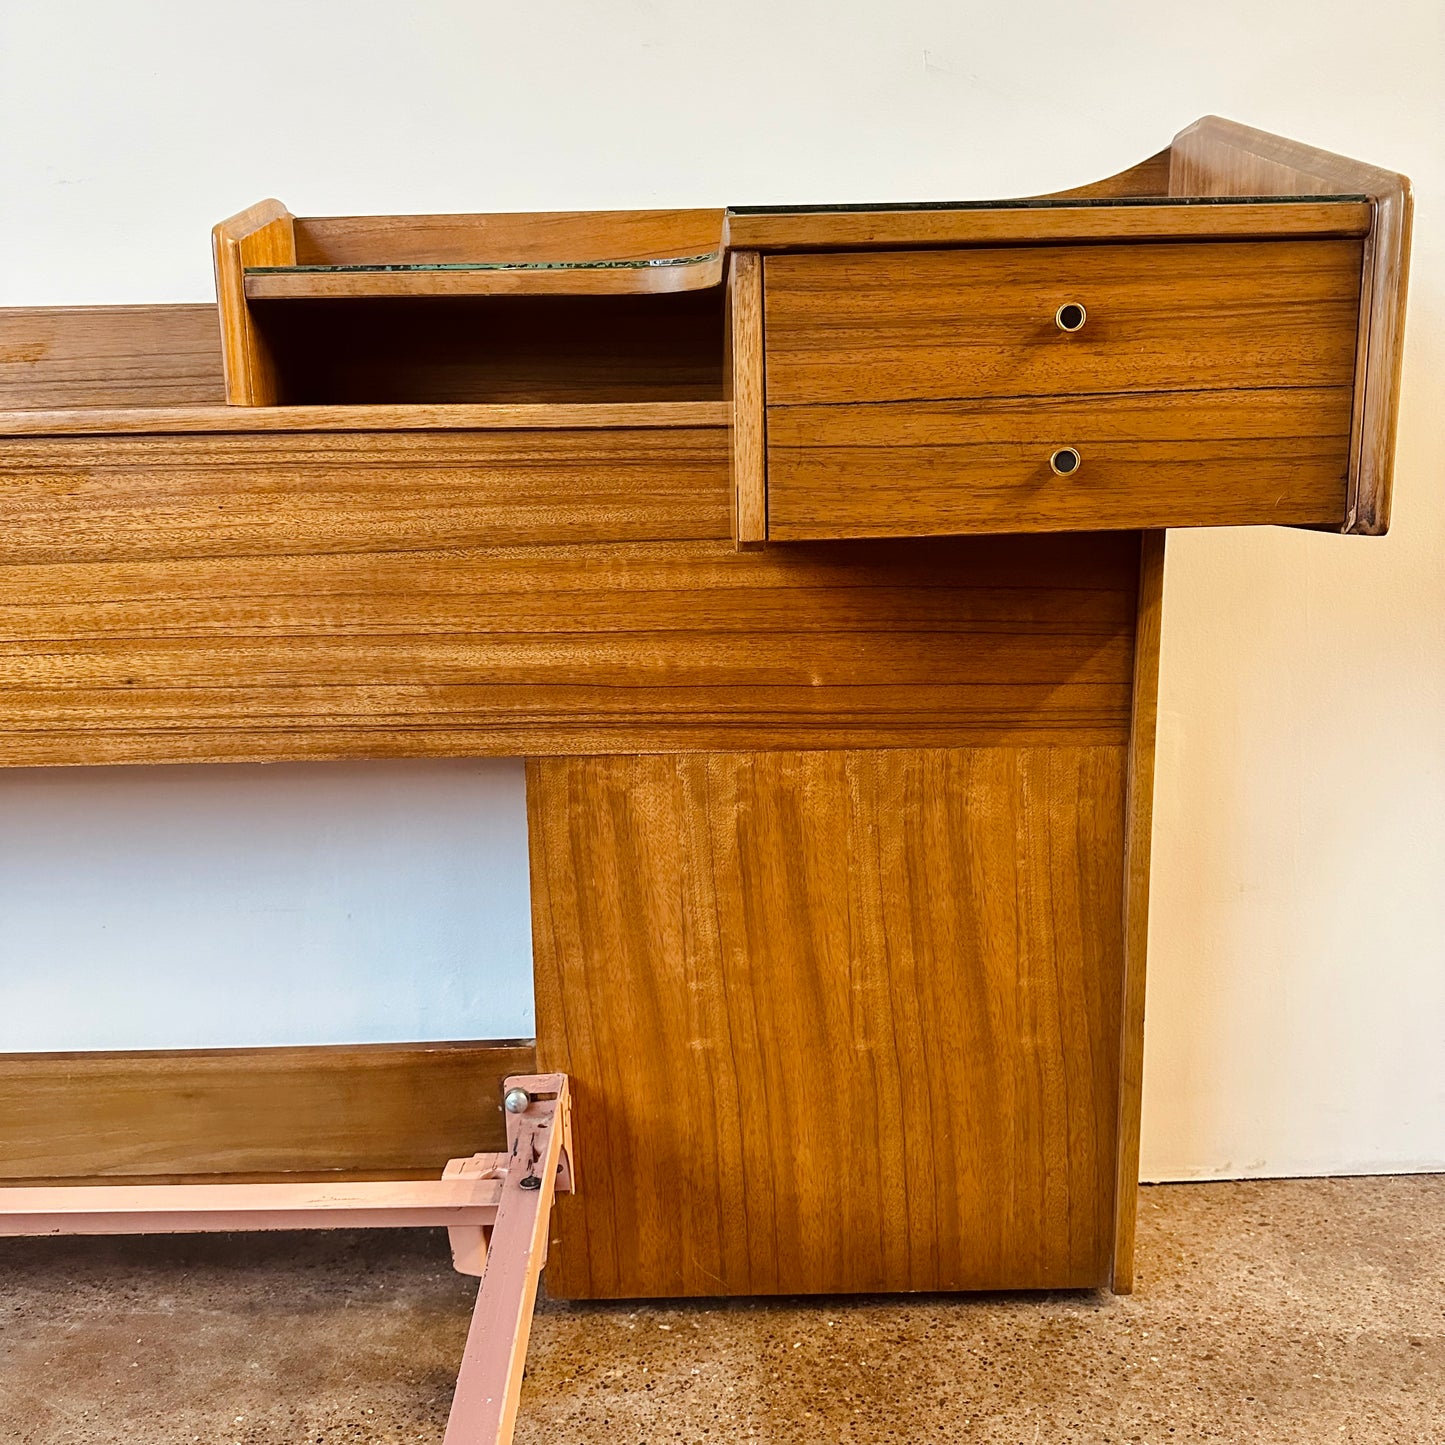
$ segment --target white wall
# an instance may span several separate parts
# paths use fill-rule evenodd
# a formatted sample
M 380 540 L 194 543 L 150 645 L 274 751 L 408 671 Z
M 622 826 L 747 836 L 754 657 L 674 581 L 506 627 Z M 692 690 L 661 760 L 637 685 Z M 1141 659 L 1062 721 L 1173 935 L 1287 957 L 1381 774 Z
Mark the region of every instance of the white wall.
M 1176 535 L 1168 563 L 1144 1157 L 1148 1177 L 1445 1167 L 1445 509 L 1441 488 L 1445 310 L 1445 6 L 1421 0 L 1363 9 L 1353 0 L 1237 0 L 1211 5 L 832 0 L 827 3 L 370 3 L 46 3 L 0 15 L 0 303 L 209 300 L 207 229 L 217 219 L 268 193 L 302 213 L 699 204 L 993 195 L 1050 190 L 1141 160 L 1197 115 L 1214 111 L 1406 171 L 1417 180 L 1419 210 L 1394 534 L 1382 542 L 1272 531 Z M 367 785 L 365 768 L 105 773 L 0 777 L 2 973 L 12 1000 L 0 1048 L 517 1033 L 527 984 L 517 773 L 415 763 Z M 177 906 L 173 870 L 182 864 L 193 891 Z
M 321 765 L 238 765 L 159 768 L 23 769 L 1 774 L 0 955 L 0 1050 L 201 1047 L 529 1036 L 533 1033 L 524 798 L 520 766 L 506 759 Z

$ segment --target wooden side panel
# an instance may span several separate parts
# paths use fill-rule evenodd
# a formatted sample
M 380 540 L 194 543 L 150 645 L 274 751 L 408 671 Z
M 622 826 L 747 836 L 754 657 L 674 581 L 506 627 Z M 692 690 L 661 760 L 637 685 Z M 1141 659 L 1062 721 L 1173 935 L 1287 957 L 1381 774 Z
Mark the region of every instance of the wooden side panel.
M 1328 389 L 1249 390 L 1181 395 L 1162 393 L 1098 397 L 769 408 L 769 537 L 776 541 L 853 537 L 1281 523 L 1337 524 L 1344 513 L 1352 393 L 1341 387 Z M 1053 475 L 1049 457 L 1063 446 L 1077 449 L 1081 461 L 1070 475 Z
M 0 450 L 0 761 L 11 764 L 473 755 L 936 744 L 945 741 L 1122 741 L 1127 721 L 1133 578 L 1122 584 L 1115 563 L 1132 543 L 1062 538 L 1043 547 L 1009 539 L 739 554 L 733 549 L 724 429 L 643 430 L 15 440 Z
M 1121 1031 L 1120 1098 L 1112 1287 L 1116 1293 L 1129 1293 L 1133 1286 L 1142 1100 L 1143 1044 L 1158 681 L 1166 536 L 1163 531 L 1144 534 L 1141 544 L 1139 601 L 1134 664 L 1132 719 L 1128 756 L 1124 870 L 1123 1006 Z
M 1364 277 L 1359 299 L 1355 408 L 1345 532 L 1379 536 L 1388 530 L 1403 347 L 1403 336 L 1413 215 L 1411 182 L 1402 175 L 1213 116 L 1204 118 L 1176 136 L 1171 149 L 1170 194 L 1210 196 L 1253 194 L 1300 195 L 1363 195 L 1369 197 L 1372 212 L 1364 259 Z
M 1140 392 L 1348 386 L 1353 374 L 1362 256 L 1359 240 L 1215 244 L 1049 247 L 798 255 L 766 258 L 767 391 L 769 405 Z M 1088 316 L 1080 331 L 1063 332 L 1054 318 L 1065 303 L 1082 304 Z
M 215 306 L 178 305 L 170 306 L 108 306 L 65 308 L 0 308 L 0 410 L 199 405 L 220 403 L 224 397 L 219 328 Z
M 320 1177 L 438 1177 L 448 1159 L 506 1147 L 500 1084 L 507 1075 L 533 1073 L 535 1052 L 530 1041 L 204 1050 L 18 1054 L 0 1055 L 0 1177 L 6 1184 L 125 1179 L 138 1182 L 293 1174 Z
M 274 356 L 246 301 L 244 275 L 247 265 L 291 265 L 297 260 L 293 217 L 278 200 L 265 200 L 213 227 L 213 257 L 220 319 L 227 402 L 238 405 L 270 405 L 282 400 Z
M 728 277 L 727 362 L 725 369 L 726 394 L 732 405 L 731 455 L 734 504 L 734 534 L 739 550 L 759 546 L 767 539 L 765 397 L 763 313 L 763 270 L 761 258 L 755 252 L 739 252 L 732 255 Z
M 547 1282 L 554 1297 L 594 1297 L 1094 1286 L 1107 1282 L 1113 1243 L 1125 750 L 1111 746 L 540 760 L 528 765 L 540 1068 L 567 1070 L 575 1088 L 577 1137 L 586 1141 L 586 1189 L 559 1204 Z

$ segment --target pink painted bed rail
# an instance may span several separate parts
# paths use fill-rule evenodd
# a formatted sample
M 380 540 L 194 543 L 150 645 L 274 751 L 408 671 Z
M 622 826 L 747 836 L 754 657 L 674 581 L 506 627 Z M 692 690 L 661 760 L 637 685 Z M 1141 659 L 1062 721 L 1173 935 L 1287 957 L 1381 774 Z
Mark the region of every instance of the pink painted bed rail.
M 457 1269 L 482 1276 L 445 1438 L 445 1445 L 511 1445 L 525 1360 L 554 1195 L 576 1187 L 566 1075 L 513 1076 L 504 1082 L 509 1150 L 450 1161 L 439 1180 L 350 1183 L 283 1183 L 134 1186 L 63 1186 L 0 1189 L 0 1236 L 37 1236 L 347 1228 L 448 1227 Z

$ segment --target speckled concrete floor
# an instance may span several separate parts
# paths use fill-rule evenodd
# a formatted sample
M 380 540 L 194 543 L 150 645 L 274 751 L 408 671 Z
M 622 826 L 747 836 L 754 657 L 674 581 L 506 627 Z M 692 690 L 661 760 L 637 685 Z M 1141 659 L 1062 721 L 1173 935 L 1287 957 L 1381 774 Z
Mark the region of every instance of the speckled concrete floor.
M 1445 1175 L 1397 1178 L 1155 1187 L 1141 1195 L 1139 1292 L 1124 1300 L 1092 1295 L 936 1297 L 616 1306 L 542 1305 L 535 1329 L 518 1445 L 656 1442 L 1054 1442 L 1445 1442 Z M 440 1234 L 353 1234 L 153 1240 L 5 1241 L 0 1249 L 0 1441 L 22 1445 L 345 1445 L 440 1441 L 475 1285 L 451 1273 Z

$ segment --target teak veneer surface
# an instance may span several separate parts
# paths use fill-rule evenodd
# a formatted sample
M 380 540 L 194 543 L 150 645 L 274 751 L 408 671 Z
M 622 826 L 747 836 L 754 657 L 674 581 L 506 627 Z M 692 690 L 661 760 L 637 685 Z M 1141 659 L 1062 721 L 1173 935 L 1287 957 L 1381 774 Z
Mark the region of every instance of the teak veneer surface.
M 725 214 L 721 207 L 672 210 L 300 217 L 294 220 L 295 262 L 301 265 L 439 264 L 476 262 L 553 263 L 631 258 L 663 259 L 721 250 Z
M 480 430 L 263 432 L 16 438 L 0 442 L 0 556 L 8 563 L 306 555 L 322 553 L 420 551 L 449 547 L 700 539 L 730 536 L 726 431 L 716 427 L 574 427 L 560 429 L 516 427 Z
M 94 1180 L 159 1181 L 180 1176 L 194 1179 L 292 1175 L 353 1179 L 369 1175 L 438 1177 L 449 1158 L 506 1147 L 499 1088 L 505 1076 L 533 1072 L 535 1051 L 530 1041 L 21 1054 L 0 1055 L 0 1180 L 7 1184 Z
M 248 266 L 293 264 L 296 258 L 292 216 L 280 202 L 269 198 L 213 227 L 212 248 L 221 326 L 221 343 L 227 402 L 239 405 L 272 405 L 282 399 L 276 360 L 271 344 L 252 316 L 245 297 L 244 276 Z
M 1020 541 L 815 548 L 742 557 L 733 552 L 726 433 L 720 428 L 583 431 L 394 432 L 13 439 L 0 447 L 0 524 L 6 538 L 0 575 L 0 759 L 8 763 L 176 761 L 929 744 L 951 739 L 1112 742 L 1124 739 L 1132 594 L 1112 570 L 1120 545 L 1084 537 L 1033 548 Z
M 1351 392 L 1342 388 L 1178 393 L 768 408 L 769 536 L 773 540 L 1123 528 L 1291 523 L 1339 526 L 1344 516 L 1351 426 Z M 1083 461 L 1072 474 L 1057 477 L 1049 467 L 1050 454 L 1065 445 L 1077 449 Z
M 1038 199 L 1084 199 L 1088 200 L 1115 199 L 1135 200 L 1141 198 L 1168 197 L 1172 151 L 1167 147 L 1145 160 L 1114 174 L 1093 182 L 1048 194 Z
M 0 312 L 0 764 L 526 754 L 540 1066 L 573 1075 L 584 1188 L 558 1206 L 549 1288 L 574 1297 L 961 1288 L 1131 1286 L 1163 527 L 1270 521 L 1385 530 L 1411 214 L 1405 178 L 1208 118 L 1158 156 L 1076 194 L 1121 205 L 298 219 L 267 201 L 215 230 L 221 329 L 207 307 Z M 264 278 L 255 267 L 609 260 L 706 255 L 720 285 L 659 295 L 576 295 L 585 277 L 500 272 L 511 296 L 319 298 L 325 287 L 422 284 Z M 253 1122 L 216 1113 L 214 1085 L 156 1067 L 162 1100 L 194 1095 L 223 1138 L 203 1168 L 248 1172 L 311 1084 L 282 1065 Z M 82 1174 L 88 1141 L 64 1126 L 71 1076 L 20 1109 L 21 1153 L 41 1175 Z M 186 1157 L 121 1121 L 102 1168 L 131 1178 Z M 312 1119 L 289 1167 L 314 1165 L 340 1135 Z M 1086 329 L 1067 337 L 1051 321 L 1066 300 L 1087 306 Z M 425 1088 L 400 1082 L 383 1099 L 429 1113 Z M 379 1140 L 350 1164 L 408 1167 Z M 1076 445 L 1082 467 L 1055 477 L 1049 452 Z M 141 1073 L 117 1064 L 117 1097 L 136 1101 Z M 247 300 L 270 285 L 309 291 L 305 299 Z M 1209 203 L 1240 192 L 1306 200 Z
M 774 256 L 766 259 L 767 405 L 1226 389 L 1348 386 L 1354 368 L 1361 265 L 1360 242 L 1340 241 L 1019 248 Z M 1088 318 L 1076 334 L 1059 330 L 1054 313 L 1065 303 L 1083 304 Z
M 785 210 L 728 214 L 729 243 L 733 248 L 778 251 L 910 246 L 1032 244 L 1123 241 L 1152 242 L 1191 238 L 1221 240 L 1291 237 L 1360 237 L 1370 232 L 1372 207 L 1360 201 L 1206 204 L 1202 206 L 1147 204 L 1106 207 L 1060 205 L 1049 209 L 1007 203 L 997 208 Z
M 528 766 L 540 1068 L 567 1070 L 574 1090 L 576 1131 L 590 1142 L 585 1187 L 557 1208 L 547 1284 L 554 1297 L 606 1297 L 1094 1286 L 1106 1283 L 1112 1254 L 1117 1077 L 1119 1010 L 1125 755 L 1122 747 L 999 748 L 537 760 Z
M 53 308 L 0 308 L 0 409 L 183 407 L 222 403 L 225 397 L 217 308 L 211 304 Z
M 0 448 L 8 436 L 149 435 L 166 436 L 184 433 L 254 433 L 440 431 L 522 431 L 728 427 L 733 409 L 726 401 L 551 404 L 462 404 L 322 405 L 251 408 L 211 405 L 125 407 L 91 406 L 57 410 L 0 410 Z
M 730 444 L 732 467 L 734 516 L 734 535 L 740 549 L 759 546 L 767 538 L 763 285 L 762 260 L 756 253 L 740 252 L 732 255 L 728 277 L 727 342 L 725 377 L 727 398 L 732 407 Z

